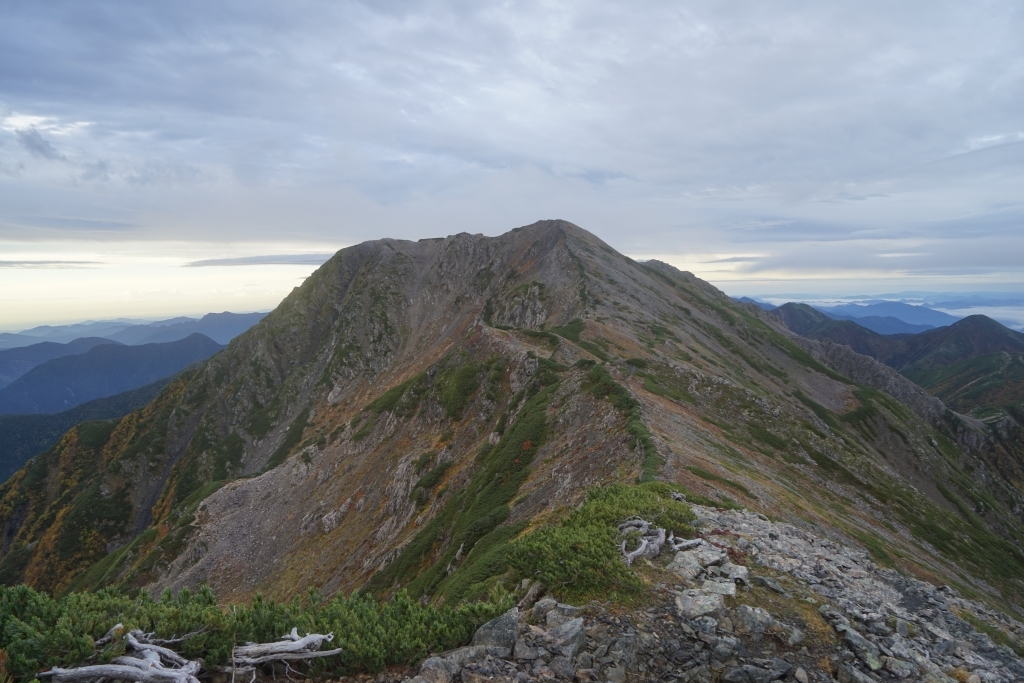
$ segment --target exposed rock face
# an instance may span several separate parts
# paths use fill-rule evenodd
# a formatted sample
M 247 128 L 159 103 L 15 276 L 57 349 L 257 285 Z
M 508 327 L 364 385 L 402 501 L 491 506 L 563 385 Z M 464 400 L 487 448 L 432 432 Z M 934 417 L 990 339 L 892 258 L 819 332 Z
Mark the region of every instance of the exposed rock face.
M 870 357 L 855 352 L 850 347 L 827 340 L 820 341 L 800 339 L 799 343 L 810 352 L 812 356 L 827 366 L 856 381 L 883 391 L 913 410 L 918 416 L 933 424 L 938 423 L 947 410 L 941 400 L 929 395 L 925 390 L 894 370 Z
M 959 437 L 945 419 L 931 423 L 822 364 L 833 363 L 867 382 L 873 369 L 833 348 L 814 359 L 770 318 L 735 304 L 711 285 L 661 262 L 635 263 L 570 223 L 546 221 L 493 238 L 466 234 L 417 242 L 380 240 L 342 250 L 289 296 L 280 307 L 200 368 L 179 378 L 153 404 L 103 431 L 76 430 L 0 488 L 2 576 L 44 588 L 145 587 L 152 592 L 207 583 L 225 600 L 247 598 L 256 592 L 287 599 L 313 584 L 328 594 L 365 586 L 383 595 L 406 586 L 418 596 L 460 599 L 480 588 L 461 581 L 478 559 L 472 550 L 480 539 L 518 533 L 532 521 L 573 505 L 593 486 L 656 476 L 713 500 L 729 499 L 788 521 L 847 532 L 898 558 L 901 567 L 976 586 L 993 600 L 1018 601 L 1024 585 L 1005 568 L 1023 560 L 993 541 L 1023 534 L 1024 501 L 990 462 L 948 441 Z M 676 558 L 676 566 L 711 602 L 736 600 L 729 592 L 752 577 L 714 547 L 703 547 Z M 559 606 L 538 625 L 557 629 L 577 618 Z M 933 405 L 905 384 L 887 376 L 891 393 Z M 480 493 L 499 481 L 500 496 Z

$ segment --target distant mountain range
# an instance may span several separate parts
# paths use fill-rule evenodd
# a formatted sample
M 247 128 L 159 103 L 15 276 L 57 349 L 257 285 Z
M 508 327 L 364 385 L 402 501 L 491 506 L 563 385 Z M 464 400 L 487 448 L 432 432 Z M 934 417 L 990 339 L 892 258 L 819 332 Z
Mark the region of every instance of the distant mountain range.
M 50 342 L 42 342 L 28 346 L 4 350 L 0 350 L 0 389 L 4 388 L 16 379 L 35 367 L 47 361 L 64 356 L 81 354 L 98 345 L 115 343 L 108 339 L 97 337 L 84 337 L 65 344 Z
M 53 358 L 35 367 L 0 390 L 0 414 L 29 414 L 61 412 L 91 400 L 111 396 L 146 385 L 179 372 L 191 363 L 208 358 L 224 346 L 201 334 L 193 333 L 185 338 L 172 342 L 130 346 L 113 343 L 106 343 L 94 346 L 84 353 Z
M 896 317 L 888 316 L 873 316 L 859 317 L 832 314 L 828 316 L 835 320 L 847 320 L 854 321 L 861 326 L 883 335 L 908 334 L 914 334 L 933 329 L 937 327 L 929 324 L 914 325 Z
M 899 302 L 876 302 L 868 304 L 847 304 L 836 306 L 814 306 L 815 310 L 834 320 L 855 320 L 858 325 L 883 335 L 906 334 L 914 334 L 955 323 L 960 318 L 923 306 L 906 304 Z M 773 311 L 779 308 L 772 304 L 749 297 L 740 297 L 737 301 L 756 305 L 766 311 Z
M 954 410 L 983 417 L 994 412 L 1024 410 L 1024 334 L 1012 330 L 984 315 L 969 316 L 951 325 L 914 334 L 889 336 L 877 333 L 860 325 L 861 320 L 834 320 L 807 304 L 788 303 L 769 312 L 797 334 L 814 339 L 825 339 L 848 346 L 891 367 L 941 399 Z
M 195 333 L 203 334 L 223 346 L 267 315 L 263 313 L 238 314 L 227 312 L 224 313 L 211 313 L 198 320 L 192 319 L 180 319 L 160 325 L 136 325 L 128 327 L 110 335 L 110 339 L 131 345 L 169 342 L 184 338 Z
M 819 306 L 814 307 L 829 316 L 838 319 L 862 319 L 871 317 L 894 318 L 910 325 L 937 327 L 947 326 L 957 322 L 960 318 L 923 306 L 918 306 L 897 302 L 880 302 L 868 304 L 847 304 L 829 307 Z
M 16 333 L 0 333 L 0 350 L 30 346 L 43 342 L 68 343 L 83 337 L 98 337 L 130 345 L 176 341 L 195 333 L 200 333 L 221 344 L 226 344 L 267 315 L 261 312 L 240 314 L 224 312 L 207 314 L 200 319 L 184 317 L 179 317 L 153 322 L 125 319 L 106 321 L 95 321 L 59 326 L 41 326 Z
M 166 377 L 150 384 L 116 395 L 87 402 L 66 411 L 54 414 L 0 415 L 0 480 L 5 480 L 31 458 L 53 447 L 65 432 L 74 426 L 87 421 L 118 419 L 130 412 L 148 404 L 172 378 Z

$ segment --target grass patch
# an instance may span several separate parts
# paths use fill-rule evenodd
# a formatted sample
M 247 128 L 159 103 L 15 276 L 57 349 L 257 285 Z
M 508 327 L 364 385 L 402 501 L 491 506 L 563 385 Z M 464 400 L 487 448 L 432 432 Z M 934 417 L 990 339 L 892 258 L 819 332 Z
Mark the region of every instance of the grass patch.
M 551 328 L 551 332 L 563 337 L 577 344 L 580 342 L 580 335 L 585 328 L 585 322 L 579 318 L 575 318 L 565 325 L 559 327 Z
M 748 489 L 744 485 L 721 476 L 702 468 L 698 466 L 687 466 L 686 469 L 701 478 L 706 480 L 715 482 L 741 492 L 750 497 L 754 497 Z
M 510 503 L 529 474 L 529 468 L 537 451 L 544 441 L 547 430 L 545 409 L 558 384 L 554 383 L 538 392 L 526 402 L 513 423 L 493 448 L 481 451 L 477 459 L 477 468 L 466 488 L 453 494 L 434 518 L 423 527 L 390 565 L 375 574 L 366 585 L 366 590 L 383 594 L 404 585 L 414 597 L 458 592 L 461 580 L 482 558 L 482 554 L 472 553 L 476 544 L 496 531 L 508 516 Z M 459 563 L 454 559 L 460 551 L 464 559 Z M 447 571 L 449 566 L 456 567 L 450 576 Z M 473 576 L 481 580 L 479 570 Z
M 960 608 L 953 608 L 957 615 L 978 631 L 987 635 L 998 645 L 1004 645 L 1008 647 L 1019 657 L 1024 657 L 1024 646 L 1020 642 L 1013 638 L 1002 629 L 991 624 L 979 618 L 973 613 L 967 610 Z
M 643 459 L 640 481 L 652 481 L 658 476 L 658 468 L 665 462 L 656 451 L 651 434 L 642 420 L 639 403 L 624 386 L 614 380 L 603 365 L 595 365 L 588 374 L 587 389 L 596 397 L 605 399 L 626 416 L 626 431 L 630 436 L 630 446 L 635 449 L 638 445 L 642 450 Z
M 780 451 L 784 451 L 788 449 L 789 444 L 788 440 L 773 433 L 763 426 L 757 425 L 750 425 L 748 430 L 752 438 L 773 448 Z

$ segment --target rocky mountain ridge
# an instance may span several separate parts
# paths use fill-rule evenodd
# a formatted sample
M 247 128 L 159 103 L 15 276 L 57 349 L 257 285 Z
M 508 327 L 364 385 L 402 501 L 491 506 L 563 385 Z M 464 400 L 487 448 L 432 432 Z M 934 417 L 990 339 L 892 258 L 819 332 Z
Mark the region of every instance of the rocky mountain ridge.
M 362 588 L 384 596 L 401 589 L 426 600 L 451 601 L 478 596 L 508 572 L 508 548 L 512 540 L 565 516 L 593 486 L 657 477 L 721 507 L 740 505 L 790 523 L 815 525 L 868 548 L 877 563 L 950 584 L 966 596 L 1010 609 L 1019 604 L 1021 585 L 1022 494 L 1019 486 L 985 457 L 990 437 L 977 431 L 978 449 L 958 447 L 956 425 L 920 417 L 932 403 L 911 391 L 895 398 L 866 381 L 881 368 L 868 358 L 861 380 L 841 374 L 837 355 L 806 348 L 768 314 L 735 304 L 708 283 L 659 262 L 635 263 L 574 225 L 549 220 L 493 238 L 465 234 L 417 243 L 383 239 L 342 250 L 257 325 L 203 365 L 178 377 L 148 406 L 111 426 L 79 426 L 0 488 L 1 578 L 57 592 L 106 586 L 153 591 L 209 584 L 226 600 L 260 593 L 286 599 L 312 585 L 329 594 Z

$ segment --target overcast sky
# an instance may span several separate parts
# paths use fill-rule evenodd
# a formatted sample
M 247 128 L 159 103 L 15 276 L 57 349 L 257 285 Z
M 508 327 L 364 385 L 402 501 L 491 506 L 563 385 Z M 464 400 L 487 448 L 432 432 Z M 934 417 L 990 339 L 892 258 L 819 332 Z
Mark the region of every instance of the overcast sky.
M 35 321 L 270 308 L 328 252 L 367 239 L 388 236 L 414 239 L 466 231 L 494 234 L 547 217 L 571 220 L 636 258 L 659 257 L 715 282 L 731 294 L 806 291 L 823 295 L 908 290 L 1024 290 L 1024 7 L 1020 2 L 571 2 L 108 2 L 4 2 L 0 8 L 0 330 Z

